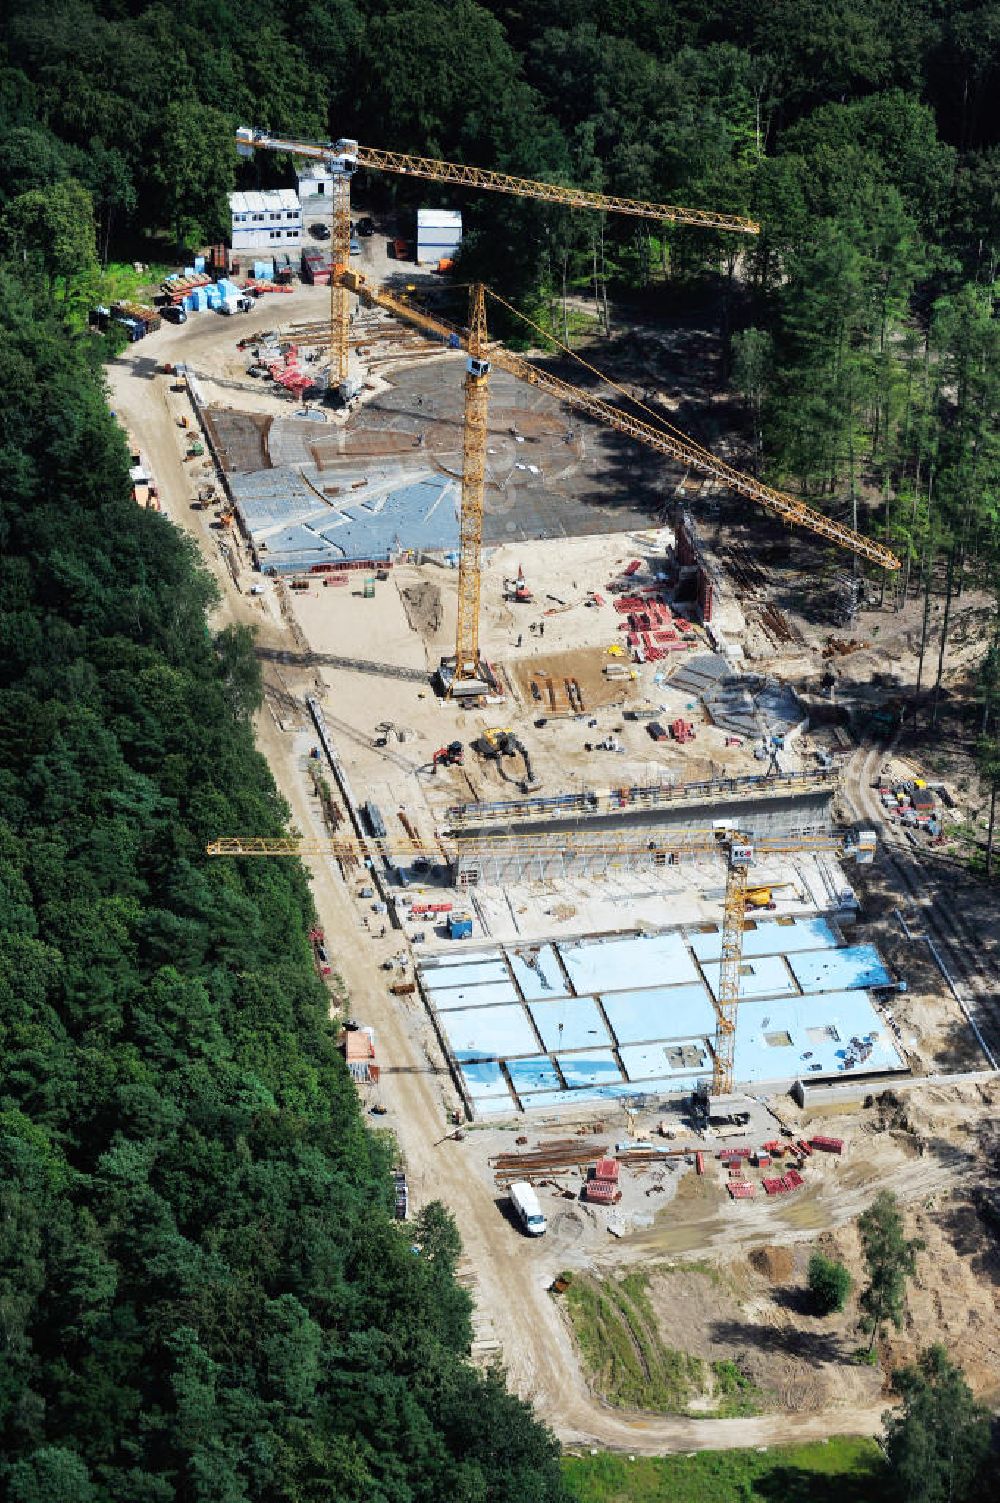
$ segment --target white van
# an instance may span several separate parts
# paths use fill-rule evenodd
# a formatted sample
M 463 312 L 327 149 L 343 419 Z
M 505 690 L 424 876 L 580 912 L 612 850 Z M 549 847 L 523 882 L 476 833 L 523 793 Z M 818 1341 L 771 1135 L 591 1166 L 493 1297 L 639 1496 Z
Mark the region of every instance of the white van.
M 509 1195 L 512 1206 L 527 1236 L 539 1236 L 544 1234 L 547 1228 L 546 1219 L 541 1210 L 536 1193 L 532 1186 L 525 1182 L 515 1182 L 509 1186 Z

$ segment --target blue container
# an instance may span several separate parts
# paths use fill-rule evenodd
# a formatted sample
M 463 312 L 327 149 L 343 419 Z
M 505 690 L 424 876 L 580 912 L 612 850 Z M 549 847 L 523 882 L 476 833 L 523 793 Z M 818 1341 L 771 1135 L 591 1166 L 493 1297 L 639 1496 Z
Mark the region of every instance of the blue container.
M 202 254 L 194 258 L 194 269 L 196 273 L 204 273 L 205 269 L 206 259 Z
M 471 918 L 463 916 L 452 916 L 449 920 L 449 935 L 451 939 L 459 939 L 471 937 L 473 932 L 473 922 Z

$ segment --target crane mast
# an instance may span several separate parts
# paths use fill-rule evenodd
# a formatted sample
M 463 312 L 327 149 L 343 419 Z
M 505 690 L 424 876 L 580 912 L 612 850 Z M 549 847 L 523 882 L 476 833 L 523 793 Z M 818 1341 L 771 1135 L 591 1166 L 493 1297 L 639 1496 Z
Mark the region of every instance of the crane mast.
M 455 667 L 450 692 L 460 692 L 463 685 L 480 691 L 485 687 L 480 678 L 479 633 L 482 543 L 490 361 L 487 355 L 487 337 L 484 287 L 475 283 L 471 288 L 464 399 L 463 461 Z

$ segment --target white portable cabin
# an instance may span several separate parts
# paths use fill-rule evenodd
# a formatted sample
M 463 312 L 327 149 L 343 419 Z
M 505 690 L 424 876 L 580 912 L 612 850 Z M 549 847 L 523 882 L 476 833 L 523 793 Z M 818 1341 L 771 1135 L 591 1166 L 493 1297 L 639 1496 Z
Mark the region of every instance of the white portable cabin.
M 462 216 L 460 211 L 437 209 L 420 209 L 417 213 L 417 252 L 416 259 L 419 264 L 436 264 L 442 259 L 452 259 L 457 255 L 462 239 Z
M 299 249 L 302 241 L 302 218 L 298 195 L 293 189 L 273 189 L 259 192 L 251 191 L 229 194 L 231 217 L 231 244 L 234 252 L 256 250 Z

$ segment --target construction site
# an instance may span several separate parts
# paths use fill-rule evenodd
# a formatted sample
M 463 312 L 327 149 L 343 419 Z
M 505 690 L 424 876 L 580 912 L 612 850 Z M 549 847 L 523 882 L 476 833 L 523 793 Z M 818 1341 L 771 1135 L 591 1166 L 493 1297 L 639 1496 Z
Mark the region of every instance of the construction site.
M 223 593 L 219 616 L 254 628 L 266 699 L 257 734 L 291 814 L 287 838 L 221 829 L 209 854 L 229 860 L 303 858 L 314 881 L 317 953 L 359 1091 L 396 1137 L 415 1204 L 442 1194 L 458 1218 L 477 1295 L 477 1355 L 503 1357 L 519 1390 L 537 1397 L 562 1436 L 636 1445 L 635 1431 L 595 1413 L 566 1322 L 545 1290 L 562 1268 L 598 1274 L 656 1256 L 744 1256 L 754 1249 L 797 1245 L 839 1235 L 881 1184 L 928 1206 L 936 1195 L 968 1209 L 988 1155 L 981 1126 L 996 1095 L 995 917 L 968 904 L 966 922 L 991 941 L 976 950 L 951 903 L 926 887 L 922 861 L 960 817 L 953 791 L 894 750 L 892 698 L 904 650 L 871 643 L 869 602 L 851 557 L 892 568 L 887 550 L 735 470 L 672 425 L 714 433 L 689 339 L 651 335 L 606 376 L 545 354 L 512 355 L 489 336 L 483 290 L 472 289 L 467 323 L 451 324 L 434 311 L 434 274 L 395 268 L 373 237 L 350 263 L 336 200 L 329 285 L 297 285 L 236 321 L 205 314 L 158 333 L 156 372 L 131 352 L 111 368 L 113 394 L 169 515 L 196 537 Z M 541 1241 L 494 1248 L 513 1174 L 538 1187 L 549 1221 Z M 860 1376 L 826 1432 L 877 1426 L 879 1395 Z M 511 1322 L 518 1292 L 551 1347 Z M 935 1317 L 953 1340 L 977 1301 Z M 1000 1370 L 982 1348 L 981 1390 L 1000 1388 Z M 835 1384 L 818 1385 L 806 1409 L 829 1409 Z M 766 1426 L 727 1444 L 769 1438 Z

